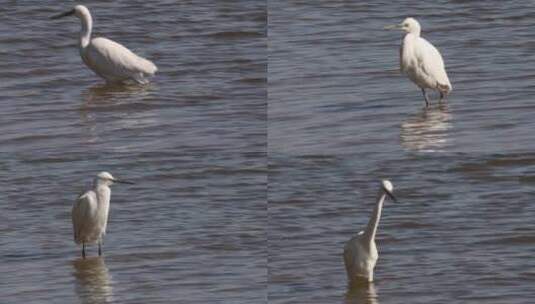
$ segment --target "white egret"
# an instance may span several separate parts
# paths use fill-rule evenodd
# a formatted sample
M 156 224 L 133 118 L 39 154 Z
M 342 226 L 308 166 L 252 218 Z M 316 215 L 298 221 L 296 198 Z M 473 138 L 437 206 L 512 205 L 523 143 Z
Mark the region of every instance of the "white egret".
M 157 70 L 157 68 L 154 63 L 135 54 L 125 47 L 118 43 L 103 37 L 91 38 L 92 28 L 92 17 L 87 7 L 80 5 L 76 5 L 73 10 L 51 17 L 51 19 L 57 19 L 67 16 L 74 15 L 81 20 L 82 27 L 79 39 L 79 49 L 81 57 L 84 62 L 94 73 L 103 78 L 109 83 L 120 83 L 128 81 L 133 81 L 142 84 L 148 83 L 148 77 L 153 76 Z
M 446 72 L 442 56 L 438 50 L 429 42 L 420 36 L 421 28 L 419 23 L 413 18 L 406 18 L 401 24 L 388 26 L 384 28 L 389 29 L 398 29 L 404 31 L 406 34 L 402 41 L 400 49 L 400 70 L 408 76 L 410 80 L 416 84 L 422 91 L 427 107 L 429 104 L 429 100 L 425 89 L 437 90 L 440 94 L 439 103 L 451 92 L 452 88 Z
M 376 234 L 384 201 L 387 195 L 396 201 L 392 193 L 393 189 L 392 183 L 387 180 L 382 180 L 377 201 L 371 217 L 365 230 L 361 231 L 347 242 L 344 248 L 344 260 L 349 282 L 352 283 L 362 281 L 372 282 L 374 278 L 374 270 L 378 257 L 378 253 L 375 241 Z
M 91 244 L 98 243 L 98 255 L 102 255 L 101 245 L 103 237 L 106 231 L 111 193 L 110 186 L 114 183 L 118 183 L 133 184 L 130 182 L 117 180 L 109 172 L 100 172 L 94 180 L 93 190 L 88 191 L 79 196 L 72 208 L 72 219 L 75 244 L 82 244 L 82 257 L 85 258 L 85 244 Z

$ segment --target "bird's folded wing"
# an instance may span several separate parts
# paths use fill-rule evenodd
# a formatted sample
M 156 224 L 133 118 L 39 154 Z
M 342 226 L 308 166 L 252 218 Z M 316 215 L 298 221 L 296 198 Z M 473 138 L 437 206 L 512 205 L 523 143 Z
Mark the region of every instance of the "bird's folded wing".
M 80 195 L 73 206 L 71 217 L 72 215 L 72 219 L 74 236 L 75 241 L 79 241 L 78 240 L 80 236 L 80 232 L 84 230 L 87 225 L 91 215 L 92 210 L 96 207 L 97 202 L 96 197 L 92 191 L 89 191 L 84 194 Z
M 447 75 L 445 69 L 443 60 L 441 55 L 437 49 L 430 43 L 426 40 L 420 37 L 419 41 L 419 45 L 417 55 L 419 68 L 423 71 L 422 72 L 434 82 L 438 84 L 443 85 L 450 87 L 451 86 Z
M 126 76 L 130 76 L 135 73 L 154 74 L 157 70 L 156 66 L 150 61 L 135 54 L 122 45 L 106 38 L 99 37 L 93 39 L 88 47 L 88 55 L 91 61 L 110 74 L 115 73 Z

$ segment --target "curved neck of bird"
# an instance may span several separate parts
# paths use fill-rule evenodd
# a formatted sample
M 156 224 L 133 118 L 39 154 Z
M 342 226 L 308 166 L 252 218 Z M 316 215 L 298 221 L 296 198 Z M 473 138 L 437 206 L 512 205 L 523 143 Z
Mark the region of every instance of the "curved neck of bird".
M 84 48 L 88 46 L 91 38 L 92 28 L 92 19 L 91 15 L 88 13 L 82 15 L 81 22 L 82 28 L 80 34 L 80 38 L 79 43 L 82 48 Z
M 371 217 L 364 233 L 365 238 L 367 238 L 371 243 L 375 238 L 375 237 L 380 219 L 383 205 L 386 195 L 383 190 L 380 190 L 377 201 L 375 206 Z
M 111 194 L 111 190 L 109 186 L 106 184 L 101 182 L 97 182 L 95 185 L 95 192 L 97 196 L 97 200 L 99 205 L 106 204 L 108 204 L 110 199 Z
M 409 35 L 409 34 L 414 36 L 415 37 L 420 37 L 421 31 L 421 30 L 418 26 L 417 28 L 413 28 L 409 33 L 406 34 Z

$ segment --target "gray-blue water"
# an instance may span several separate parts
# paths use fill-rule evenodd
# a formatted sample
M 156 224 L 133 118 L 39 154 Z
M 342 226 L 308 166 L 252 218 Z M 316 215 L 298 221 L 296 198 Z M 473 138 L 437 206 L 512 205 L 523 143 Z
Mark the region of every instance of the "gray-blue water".
M 74 3 L 61 1 L 26 1 L 3 4 L 0 13 L 0 100 L 2 111 L 0 125 L 0 303 L 259 303 L 266 299 L 266 107 L 266 10 L 264 1 L 84 1 L 93 14 L 95 35 L 113 39 L 156 63 L 160 70 L 149 87 L 108 87 L 84 65 L 76 48 L 80 23 L 75 17 L 49 21 L 49 16 L 71 9 Z M 136 185 L 113 185 L 108 232 L 104 241 L 104 259 L 98 259 L 95 245 L 89 248 L 89 260 L 79 260 L 80 250 L 72 240 L 70 209 L 78 194 L 91 185 L 93 177 L 104 169 L 118 177 L 132 180 Z
M 535 293 L 535 230 L 533 197 L 535 181 L 534 129 L 535 63 L 535 5 L 528 2 L 387 1 L 167 1 L 105 1 L 83 2 L 93 11 L 95 34 L 116 40 L 159 65 L 159 73 L 147 87 L 106 86 L 82 64 L 76 45 L 80 24 L 76 18 L 49 20 L 49 16 L 71 8 L 74 2 L 50 1 L 8 2 L 0 11 L 0 217 L 0 297 L 3 303 L 437 303 L 531 303 Z M 422 35 L 442 51 L 453 88 L 447 103 L 425 109 L 420 91 L 398 72 L 398 51 L 402 33 L 383 30 L 383 26 L 401 22 L 407 16 L 416 17 L 422 24 Z M 85 262 L 71 238 L 70 207 L 78 194 L 89 187 L 93 176 L 103 169 L 137 184 L 114 186 L 103 258 L 98 258 L 93 245 Z M 345 242 L 364 227 L 371 213 L 380 178 L 390 178 L 400 203 L 386 202 L 377 239 L 380 255 L 373 285 L 348 288 L 341 254 Z
M 269 300 L 273 303 L 533 303 L 535 276 L 535 207 L 533 200 L 535 181 L 535 63 L 535 5 L 527 2 L 403 1 L 269 1 L 268 145 L 269 161 Z M 454 89 L 445 105 L 425 108 L 419 89 L 399 73 L 398 49 L 403 33 L 383 30 L 383 26 L 399 23 L 408 15 L 420 20 L 423 35 L 441 51 Z M 365 226 L 372 211 L 380 178 L 390 178 L 400 203 L 386 202 L 377 240 L 380 255 L 375 274 L 376 282 L 368 288 L 347 289 L 342 254 L 344 243 Z

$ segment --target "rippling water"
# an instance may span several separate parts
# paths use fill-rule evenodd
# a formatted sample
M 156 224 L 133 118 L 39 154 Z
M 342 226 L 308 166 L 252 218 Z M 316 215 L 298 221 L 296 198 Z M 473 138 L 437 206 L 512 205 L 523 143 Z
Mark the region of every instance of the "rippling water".
M 203 1 L 95 1 L 88 4 L 94 18 L 95 33 L 115 40 L 157 63 L 159 72 L 150 86 L 142 87 L 107 86 L 82 64 L 76 45 L 80 23 L 75 17 L 49 21 L 51 15 L 72 8 L 61 1 L 28 1 L 13 3 L 0 12 L 0 85 L 2 108 L 0 127 L 0 217 L 1 303 L 168 303 L 187 299 L 187 303 L 259 303 L 266 297 L 266 76 L 266 4 L 260 1 Z M 73 243 L 70 216 L 71 204 L 80 192 L 90 186 L 93 176 L 101 170 L 108 170 L 116 176 L 134 181 L 137 185 L 113 187 L 109 226 L 104 245 L 104 258 L 79 259 L 80 251 Z M 90 246 L 89 255 L 96 256 L 96 248 Z
M 406 1 L 386 2 L 305 0 L 279 1 L 161 1 L 98 1 L 88 4 L 93 13 L 95 33 L 118 41 L 159 65 L 159 73 L 148 87 L 107 86 L 82 64 L 76 45 L 79 23 L 75 18 L 52 21 L 47 17 L 71 7 L 60 1 L 11 3 L 0 14 L 0 96 L 2 107 L 0 126 L 0 266 L 2 303 L 265 303 L 317 303 L 532 303 L 535 276 L 535 208 L 532 202 L 535 177 L 534 130 L 535 63 L 534 4 L 527 2 Z M 454 88 L 447 103 L 426 109 L 419 90 L 398 71 L 398 48 L 402 33 L 383 30 L 383 26 L 399 22 L 409 15 L 420 19 L 423 35 L 441 50 Z M 102 169 L 137 183 L 130 186 L 114 186 L 103 259 L 96 256 L 96 247 L 89 247 L 90 258 L 81 261 L 79 249 L 73 244 L 69 210 L 76 196 L 90 185 L 92 177 Z M 380 178 L 392 179 L 400 204 L 386 203 L 378 234 L 379 258 L 374 285 L 348 287 L 341 254 L 344 243 L 367 223 Z M 265 36 L 269 9 L 269 45 Z
M 535 57 L 534 4 L 525 2 L 405 1 L 275 1 L 269 1 L 269 85 L 268 89 L 269 171 L 269 300 L 275 303 L 532 303 L 534 294 L 535 208 L 532 203 L 535 171 L 534 136 Z M 419 89 L 398 73 L 398 49 L 402 33 L 383 30 L 383 26 L 401 22 L 407 15 L 420 19 L 423 35 L 441 50 L 454 88 L 447 104 L 426 109 Z M 386 202 L 378 236 L 380 257 L 376 269 L 376 283 L 367 287 L 348 288 L 342 257 L 343 244 L 365 226 L 372 209 L 380 178 L 391 178 L 400 204 Z

